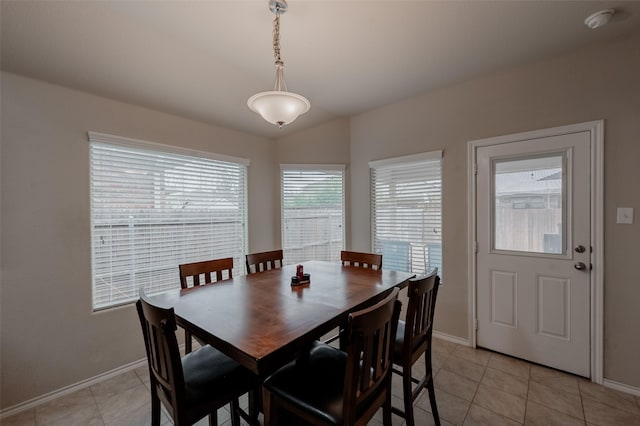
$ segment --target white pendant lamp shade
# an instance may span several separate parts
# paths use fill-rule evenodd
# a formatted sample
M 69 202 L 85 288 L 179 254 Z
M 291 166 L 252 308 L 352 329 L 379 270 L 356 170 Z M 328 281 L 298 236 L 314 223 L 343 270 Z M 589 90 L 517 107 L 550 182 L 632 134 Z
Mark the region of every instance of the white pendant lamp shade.
M 287 4 L 285 0 L 269 0 L 269 9 L 277 16 L 274 20 L 273 40 L 276 74 L 274 89 L 273 91 L 260 92 L 250 97 L 247 102 L 248 107 L 253 111 L 259 114 L 268 122 L 276 125 L 282 127 L 294 121 L 298 116 L 307 112 L 310 108 L 310 103 L 305 97 L 295 93 L 288 92 L 284 78 L 284 64 L 280 56 L 280 15 L 287 11 Z
M 259 114 L 268 122 L 281 127 L 294 121 L 298 116 L 307 112 L 310 108 L 310 102 L 304 97 L 295 93 L 284 91 L 268 91 L 255 94 L 249 98 L 248 105 L 251 110 Z

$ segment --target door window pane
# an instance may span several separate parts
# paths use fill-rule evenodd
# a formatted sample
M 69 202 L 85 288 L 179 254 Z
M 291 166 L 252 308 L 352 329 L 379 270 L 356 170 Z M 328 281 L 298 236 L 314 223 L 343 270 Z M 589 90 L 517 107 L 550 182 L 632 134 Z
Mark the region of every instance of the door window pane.
M 566 227 L 564 223 L 565 187 L 564 154 L 555 154 L 542 157 L 499 160 L 493 160 L 494 227 L 494 249 L 538 253 L 559 254 L 564 252 L 565 239 L 564 235 Z

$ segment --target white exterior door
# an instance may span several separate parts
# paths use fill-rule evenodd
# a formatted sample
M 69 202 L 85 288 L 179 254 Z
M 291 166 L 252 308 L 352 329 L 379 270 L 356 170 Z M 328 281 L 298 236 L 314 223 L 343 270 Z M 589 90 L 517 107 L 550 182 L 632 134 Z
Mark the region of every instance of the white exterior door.
M 476 202 L 476 234 L 477 242 L 476 275 L 477 345 L 589 378 L 591 362 L 590 339 L 591 280 L 590 213 L 591 158 L 590 131 L 577 132 L 479 147 L 477 153 Z

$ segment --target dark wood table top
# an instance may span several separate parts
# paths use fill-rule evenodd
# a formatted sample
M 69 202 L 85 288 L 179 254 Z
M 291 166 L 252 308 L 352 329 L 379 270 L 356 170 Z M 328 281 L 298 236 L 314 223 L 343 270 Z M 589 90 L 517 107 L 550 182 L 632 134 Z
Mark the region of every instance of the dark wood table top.
M 291 276 L 295 274 L 295 265 L 259 273 L 236 277 L 230 280 L 186 290 L 178 290 L 151 297 L 154 302 L 167 307 L 174 306 L 178 324 L 258 374 L 265 375 L 294 358 L 296 352 L 337 326 L 348 313 L 382 298 L 388 290 L 396 286 L 404 287 L 414 274 L 383 270 L 378 271 L 353 267 L 345 267 L 338 263 L 313 261 L 304 263 L 304 272 L 311 274 L 311 284 L 295 287 L 291 286 Z

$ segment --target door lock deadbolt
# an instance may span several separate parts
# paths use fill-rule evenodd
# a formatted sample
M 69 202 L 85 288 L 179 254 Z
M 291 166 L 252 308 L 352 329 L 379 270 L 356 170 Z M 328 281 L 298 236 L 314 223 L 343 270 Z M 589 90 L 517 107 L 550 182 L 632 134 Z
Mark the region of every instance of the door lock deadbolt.
M 578 262 L 574 264 L 574 268 L 578 270 L 583 270 L 587 269 L 587 267 L 585 263 L 582 262 Z

